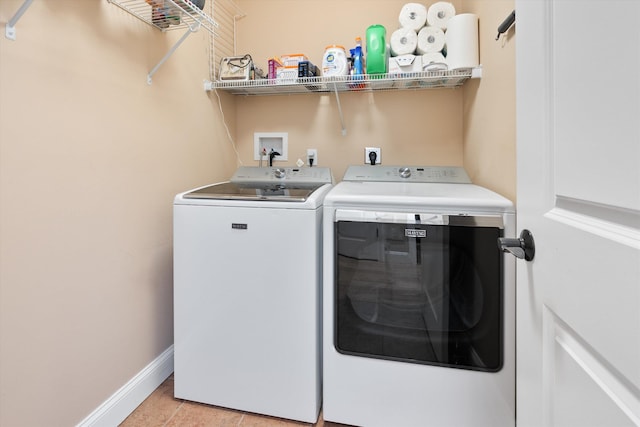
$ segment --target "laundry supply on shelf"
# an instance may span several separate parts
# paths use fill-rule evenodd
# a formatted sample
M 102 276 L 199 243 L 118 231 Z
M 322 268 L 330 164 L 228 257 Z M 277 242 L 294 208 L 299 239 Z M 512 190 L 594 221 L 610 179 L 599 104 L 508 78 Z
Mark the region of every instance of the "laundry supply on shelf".
M 456 9 L 452 3 L 440 1 L 433 4 L 429 7 L 427 14 L 427 25 L 437 27 L 443 30 L 447 29 L 449 20 L 456 15 Z
M 417 47 L 418 37 L 416 31 L 410 28 L 400 28 L 392 33 L 390 38 L 391 56 L 396 56 L 414 53 Z
M 225 57 L 221 59 L 219 75 L 219 80 L 249 80 L 255 78 L 254 65 L 251 55 L 247 54 L 243 56 Z
M 200 10 L 204 10 L 205 0 L 190 0 L 186 1 L 180 0 L 174 0 L 177 5 L 181 7 L 185 8 L 185 10 L 189 11 L 192 9 L 191 5 L 195 6 Z M 186 4 L 190 2 L 190 5 Z
M 298 65 L 298 78 L 305 77 L 312 77 L 319 76 L 320 74 L 319 68 L 310 61 L 301 61 Z
M 344 47 L 339 45 L 330 45 L 325 48 L 322 65 L 322 76 L 342 76 L 349 75 L 349 64 Z
M 422 63 L 423 71 L 444 71 L 448 70 L 448 66 L 446 62 L 446 58 L 444 56 L 441 52 L 430 52 L 422 55 Z
M 180 25 L 182 21 L 183 9 L 187 14 L 192 13 L 194 6 L 201 10 L 204 8 L 205 0 L 190 0 L 188 3 L 181 0 L 177 0 L 174 2 L 163 0 L 146 0 L 144 1 L 152 7 L 151 15 L 153 24 L 163 29 L 167 28 L 171 25 Z
M 287 54 L 279 56 L 279 61 L 281 65 L 275 68 L 275 78 L 277 84 L 295 83 L 300 75 L 300 63 L 306 63 L 302 71 L 308 73 L 316 71 L 312 63 L 310 67 L 309 58 L 303 54 L 297 53 L 295 54 Z
M 405 55 L 415 55 L 420 58 L 422 71 L 433 71 L 459 70 L 473 68 L 479 66 L 478 33 L 478 19 L 476 15 L 470 14 L 456 14 L 455 6 L 451 2 L 439 1 L 432 4 L 427 8 L 417 3 L 407 3 L 401 9 L 399 19 L 402 27 L 392 33 L 390 39 L 390 57 L 388 61 L 388 70 L 396 72 L 400 70 L 404 72 L 415 67 L 418 63 Z M 422 22 L 422 14 L 426 8 L 426 20 Z M 400 60 L 392 59 L 402 56 Z
M 478 38 L 478 17 L 474 14 L 462 14 L 452 17 L 449 21 L 446 33 L 446 40 L 447 50 L 446 61 L 450 70 L 457 70 L 477 67 L 479 63 Z
M 357 36 L 356 41 L 356 47 L 352 50 L 353 64 L 353 75 L 361 75 L 365 74 L 365 62 L 362 50 L 362 45 L 361 38 Z
M 427 18 L 427 14 L 428 10 L 423 4 L 415 3 L 406 3 L 402 8 L 399 14 L 399 20 L 400 26 L 404 28 L 408 28 L 412 29 L 417 32 L 419 30 L 425 25 Z
M 445 32 L 438 27 L 425 26 L 418 33 L 418 38 L 416 52 L 419 54 L 423 54 L 442 51 L 445 45 Z
M 479 63 L 477 30 L 478 26 L 477 17 L 470 19 L 464 16 L 469 14 L 456 15 L 455 7 L 451 2 L 439 1 L 427 6 L 420 3 L 405 3 L 397 16 L 401 27 L 394 31 L 387 40 L 385 27 L 378 24 L 371 25 L 366 29 L 365 45 L 360 37 L 356 37 L 356 46 L 348 51 L 343 46 L 336 44 L 328 45 L 325 49 L 320 67 L 315 66 L 305 54 L 289 54 L 269 59 L 268 79 L 275 79 L 280 83 L 296 82 L 300 78 L 315 77 L 321 75 L 326 77 L 351 75 L 353 80 L 365 80 L 357 77 L 366 75 L 399 74 L 466 69 L 477 67 Z M 356 87 L 363 82 L 353 82 Z M 452 53 L 452 58 L 446 58 Z
M 294 83 L 297 81 L 298 75 L 298 65 L 293 66 L 286 66 L 278 67 L 276 71 L 276 84 Z
M 291 54 L 281 55 L 280 58 L 281 61 L 283 66 L 297 66 L 302 61 L 308 61 L 309 59 L 306 55 L 296 53 L 298 54 Z
M 283 65 L 280 59 L 281 58 L 274 57 L 276 58 L 270 58 L 268 61 L 268 79 L 275 79 L 277 76 L 277 68 L 282 67 Z
M 171 25 L 179 25 L 181 22 L 181 13 L 180 9 L 173 6 L 170 2 L 166 2 L 163 0 L 146 0 L 144 1 L 152 7 L 152 23 L 160 28 L 167 28 Z
M 388 63 L 389 51 L 386 44 L 386 30 L 384 26 L 377 24 L 368 27 L 366 31 L 366 68 L 367 74 L 382 74 L 387 73 L 388 67 Z
M 191 2 L 192 3 L 201 10 L 205 9 L 204 8 L 205 2 L 205 0 L 190 0 Z
M 402 56 L 391 57 L 389 60 L 389 74 L 417 73 L 423 71 L 422 62 L 422 57 L 411 54 L 401 55 Z

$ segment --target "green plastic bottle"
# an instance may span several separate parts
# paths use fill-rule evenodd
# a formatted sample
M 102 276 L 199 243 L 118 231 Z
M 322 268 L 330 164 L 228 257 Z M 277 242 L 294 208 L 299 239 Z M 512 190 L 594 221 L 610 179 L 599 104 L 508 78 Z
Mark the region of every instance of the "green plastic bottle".
M 366 54 L 367 74 L 383 74 L 387 73 L 388 67 L 388 51 L 386 43 L 386 30 L 384 26 L 377 24 L 368 27 L 366 31 Z

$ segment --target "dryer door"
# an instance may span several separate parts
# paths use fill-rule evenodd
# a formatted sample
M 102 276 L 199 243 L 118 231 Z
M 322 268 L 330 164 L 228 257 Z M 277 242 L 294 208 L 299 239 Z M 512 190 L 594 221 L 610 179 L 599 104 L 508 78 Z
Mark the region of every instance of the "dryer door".
M 419 213 L 404 213 L 337 210 L 335 225 L 336 268 L 335 293 L 335 347 L 341 353 L 360 356 L 495 372 L 501 370 L 503 359 L 503 290 L 502 255 L 495 241 L 504 234 L 502 216 L 454 216 Z

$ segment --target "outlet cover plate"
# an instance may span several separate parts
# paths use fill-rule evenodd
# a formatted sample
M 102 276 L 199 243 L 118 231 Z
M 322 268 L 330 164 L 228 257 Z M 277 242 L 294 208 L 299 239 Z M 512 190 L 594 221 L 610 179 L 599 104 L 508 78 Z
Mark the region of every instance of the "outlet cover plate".
M 377 156 L 376 158 L 375 165 L 377 165 L 382 164 L 381 157 L 381 149 L 377 147 L 366 147 L 365 150 L 365 159 L 364 163 L 367 164 L 371 164 L 370 158 L 369 157 L 369 153 L 373 151 L 374 152 L 375 152 Z
M 256 132 L 254 135 L 254 160 L 260 160 L 261 149 L 265 147 L 267 155 L 263 157 L 263 160 L 268 160 L 268 154 L 272 148 L 273 149 L 281 154 L 278 156 L 274 157 L 274 161 L 288 161 L 288 132 Z
M 307 149 L 307 164 L 309 167 L 309 160 L 312 156 L 314 160 L 313 166 L 317 166 L 318 164 L 318 158 L 317 149 L 313 148 L 309 149 Z

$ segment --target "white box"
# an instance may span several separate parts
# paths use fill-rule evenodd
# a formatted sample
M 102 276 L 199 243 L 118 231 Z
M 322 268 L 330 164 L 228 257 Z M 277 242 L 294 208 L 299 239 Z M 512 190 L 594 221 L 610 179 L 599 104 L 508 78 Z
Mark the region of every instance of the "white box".
M 394 57 L 390 57 L 389 60 L 388 74 L 394 74 L 413 73 L 422 72 L 422 57 L 411 54 L 407 54 Z
M 287 67 L 291 66 L 295 66 L 297 67 L 300 62 L 309 60 L 307 56 L 303 54 L 290 54 L 286 55 L 281 55 L 280 58 L 283 66 Z
M 277 67 L 276 72 L 276 84 L 287 84 L 296 83 L 298 78 L 298 65 L 294 66 L 289 66 Z

